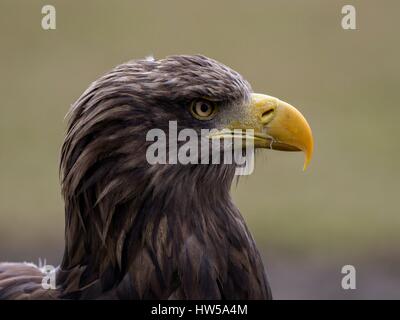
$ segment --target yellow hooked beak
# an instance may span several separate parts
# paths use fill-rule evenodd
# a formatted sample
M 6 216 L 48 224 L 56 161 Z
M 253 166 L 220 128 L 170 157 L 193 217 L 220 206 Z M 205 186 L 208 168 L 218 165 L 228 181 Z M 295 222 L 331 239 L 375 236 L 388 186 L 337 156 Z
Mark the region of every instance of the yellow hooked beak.
M 261 94 L 252 94 L 251 98 L 250 107 L 247 111 L 247 116 L 243 116 L 243 119 L 233 121 L 229 126 L 229 128 L 213 135 L 213 138 L 220 138 L 237 136 L 236 129 L 254 129 L 254 135 L 243 134 L 239 134 L 242 139 L 250 139 L 256 148 L 265 148 L 286 151 L 301 151 L 305 153 L 305 160 L 303 170 L 306 169 L 312 157 L 313 151 L 313 138 L 311 128 L 302 114 L 295 108 L 289 104 L 274 97 Z
M 303 170 L 306 169 L 312 157 L 313 151 L 313 138 L 311 129 L 308 123 L 302 114 L 295 108 L 289 104 L 274 97 L 261 94 L 252 94 L 251 108 L 258 124 L 254 129 L 254 143 L 255 147 L 266 148 L 285 151 L 303 151 L 305 155 L 305 160 Z

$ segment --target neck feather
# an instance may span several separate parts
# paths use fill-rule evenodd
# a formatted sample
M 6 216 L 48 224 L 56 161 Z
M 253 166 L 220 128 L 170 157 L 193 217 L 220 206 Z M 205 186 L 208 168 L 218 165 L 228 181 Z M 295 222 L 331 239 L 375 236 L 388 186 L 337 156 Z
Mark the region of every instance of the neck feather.
M 127 273 L 141 272 L 137 262 L 138 257 L 143 257 L 144 249 L 154 258 L 167 279 L 172 269 L 167 266 L 168 257 L 178 258 L 187 240 L 192 237 L 205 248 L 224 241 L 229 237 L 234 237 L 233 241 L 241 241 L 240 237 L 245 237 L 239 225 L 239 230 L 227 230 L 228 220 L 232 220 L 231 228 L 236 228 L 237 220 L 243 220 L 231 200 L 229 191 L 234 175 L 234 167 L 227 165 L 165 165 L 157 168 L 147 168 L 147 170 L 135 170 L 121 177 L 122 181 L 108 175 L 106 170 L 101 169 L 103 176 L 94 170 L 87 179 L 97 176 L 98 181 L 83 189 L 87 182 L 81 181 L 71 195 L 65 192 L 71 190 L 64 186 L 66 218 L 66 240 L 64 256 L 60 269 L 61 281 L 66 291 L 75 291 L 95 283 L 105 277 L 110 280 L 110 287 L 121 281 Z M 72 279 L 80 278 L 78 283 L 71 283 L 71 274 L 76 274 Z

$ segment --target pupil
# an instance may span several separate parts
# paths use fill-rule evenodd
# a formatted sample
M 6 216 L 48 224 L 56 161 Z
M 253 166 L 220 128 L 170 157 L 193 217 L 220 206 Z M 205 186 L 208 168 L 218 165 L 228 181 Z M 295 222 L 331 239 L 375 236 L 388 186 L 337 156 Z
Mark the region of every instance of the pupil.
M 201 104 L 201 108 L 200 106 L 201 112 L 206 113 L 208 110 L 209 109 L 207 104 L 206 105 L 205 103 Z

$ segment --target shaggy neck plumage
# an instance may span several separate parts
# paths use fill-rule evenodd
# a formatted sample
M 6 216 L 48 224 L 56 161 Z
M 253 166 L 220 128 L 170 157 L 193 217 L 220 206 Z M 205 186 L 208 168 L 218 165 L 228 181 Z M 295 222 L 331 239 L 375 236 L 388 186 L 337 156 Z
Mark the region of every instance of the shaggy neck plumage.
M 65 194 L 66 220 L 66 244 L 64 256 L 60 269 L 60 279 L 65 292 L 76 292 L 91 286 L 95 288 L 101 284 L 101 291 L 113 288 L 122 281 L 128 272 L 133 279 L 135 272 L 143 272 L 136 265 L 135 259 L 142 254 L 143 247 L 159 267 L 161 277 L 170 278 L 173 267 L 163 263 L 168 255 L 173 256 L 179 264 L 179 256 L 187 239 L 187 234 L 193 234 L 210 254 L 215 250 L 211 244 L 222 243 L 230 236 L 234 237 L 233 241 L 243 241 L 241 230 L 226 230 L 227 221 L 241 218 L 231 201 L 229 191 L 234 174 L 234 167 L 227 165 L 166 165 L 138 171 L 133 170 L 117 188 L 108 188 L 108 193 L 103 187 L 112 184 L 113 179 L 108 175 L 106 170 L 93 164 L 103 175 L 95 171 L 90 172 L 90 177 L 97 176 L 99 180 L 83 192 L 78 187 L 73 194 Z M 89 295 L 93 294 L 96 289 L 89 289 Z M 85 185 L 86 181 L 81 181 L 78 185 Z M 76 274 L 80 280 L 76 283 Z M 75 283 L 70 283 L 73 277 Z

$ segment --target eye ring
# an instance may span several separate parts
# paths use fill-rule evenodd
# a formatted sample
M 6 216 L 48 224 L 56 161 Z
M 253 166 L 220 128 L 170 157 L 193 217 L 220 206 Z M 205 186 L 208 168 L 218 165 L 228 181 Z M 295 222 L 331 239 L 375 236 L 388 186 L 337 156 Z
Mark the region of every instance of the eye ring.
M 212 119 L 215 115 L 217 111 L 217 108 L 215 103 L 211 101 L 203 99 L 199 99 L 192 102 L 190 107 L 190 111 L 191 113 L 196 119 L 201 120 L 208 120 Z

